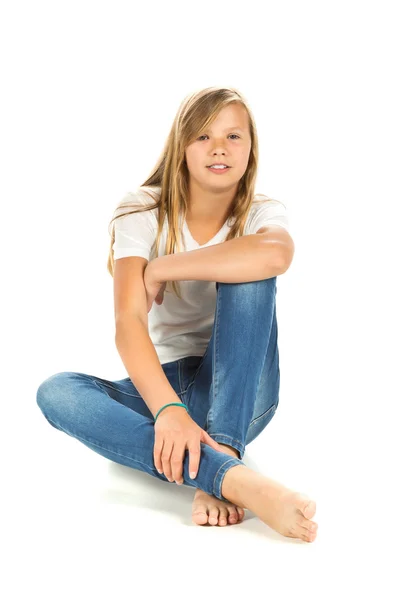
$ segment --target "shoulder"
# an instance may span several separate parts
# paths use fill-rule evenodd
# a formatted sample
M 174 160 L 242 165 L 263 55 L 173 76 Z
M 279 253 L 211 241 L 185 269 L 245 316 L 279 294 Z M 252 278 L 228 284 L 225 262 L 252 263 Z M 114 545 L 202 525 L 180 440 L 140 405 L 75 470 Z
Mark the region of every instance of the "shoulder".
M 135 190 L 126 192 L 118 203 L 114 212 L 114 216 L 120 216 L 137 209 L 147 215 L 151 213 L 153 214 L 157 209 L 146 211 L 141 210 L 148 207 L 153 207 L 158 200 L 160 195 L 160 188 L 147 186 L 141 186 Z
M 255 194 L 249 213 L 249 218 L 250 220 L 263 217 L 271 217 L 277 215 L 287 216 L 288 211 L 286 205 L 281 201 L 263 194 Z
M 284 203 L 274 198 L 267 196 L 264 194 L 256 194 L 252 203 L 251 206 L 244 232 L 245 235 L 258 232 L 261 228 L 269 227 L 273 225 L 278 225 L 288 230 L 289 230 L 289 220 L 286 207 Z
M 276 207 L 281 206 L 283 210 L 286 210 L 286 205 L 281 201 L 274 198 L 268 196 L 264 194 L 259 193 L 255 195 L 252 204 L 252 209 L 255 211 L 261 208 L 264 209 L 272 208 Z

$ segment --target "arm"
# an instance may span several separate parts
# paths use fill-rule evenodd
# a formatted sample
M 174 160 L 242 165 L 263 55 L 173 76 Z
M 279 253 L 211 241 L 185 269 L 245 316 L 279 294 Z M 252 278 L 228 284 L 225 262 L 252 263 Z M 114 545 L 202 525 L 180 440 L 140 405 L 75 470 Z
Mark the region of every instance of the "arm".
M 159 409 L 167 403 L 181 401 L 169 382 L 162 368 L 152 341 L 149 336 L 146 326 L 141 319 L 133 315 L 117 319 L 115 339 L 117 349 L 129 376 L 154 417 Z M 180 406 L 169 406 L 163 412 L 183 410 Z
M 257 233 L 240 237 L 204 248 L 158 257 L 149 263 L 148 269 L 151 265 L 152 275 L 157 281 L 197 280 L 216 281 L 224 283 L 235 283 L 256 281 L 270 278 L 282 274 L 287 269 L 283 266 L 281 251 L 276 243 L 271 239 Z

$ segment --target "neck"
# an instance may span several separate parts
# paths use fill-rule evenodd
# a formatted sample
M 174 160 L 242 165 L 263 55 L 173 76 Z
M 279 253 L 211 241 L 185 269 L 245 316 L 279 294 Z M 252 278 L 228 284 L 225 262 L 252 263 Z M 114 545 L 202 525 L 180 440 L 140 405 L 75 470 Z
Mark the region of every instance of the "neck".
M 212 222 L 221 223 L 221 227 L 229 217 L 237 192 L 237 185 L 233 188 L 221 190 L 213 189 L 206 189 L 199 187 L 194 181 L 189 188 L 189 202 L 186 216 L 187 220 L 194 221 L 200 223 L 208 223 Z

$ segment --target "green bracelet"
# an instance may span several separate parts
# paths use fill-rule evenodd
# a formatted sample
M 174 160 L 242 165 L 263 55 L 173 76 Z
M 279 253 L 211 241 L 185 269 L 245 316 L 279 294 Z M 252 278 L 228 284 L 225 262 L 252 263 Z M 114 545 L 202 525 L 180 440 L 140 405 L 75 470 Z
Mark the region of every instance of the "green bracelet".
M 158 416 L 161 411 L 168 406 L 181 406 L 185 408 L 188 412 L 187 406 L 183 403 L 169 403 L 160 408 L 157 413 L 155 417 L 155 423 L 156 421 Z

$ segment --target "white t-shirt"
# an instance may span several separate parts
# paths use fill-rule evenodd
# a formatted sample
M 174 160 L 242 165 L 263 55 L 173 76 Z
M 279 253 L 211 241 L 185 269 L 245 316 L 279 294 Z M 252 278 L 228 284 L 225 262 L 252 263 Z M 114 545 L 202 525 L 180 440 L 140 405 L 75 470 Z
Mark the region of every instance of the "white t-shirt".
M 165 291 L 162 305 L 158 305 L 154 302 L 148 316 L 149 336 L 152 341 L 161 364 L 163 364 L 190 356 L 203 356 L 212 334 L 216 304 L 216 283 L 212 281 L 195 280 L 181 281 L 176 282 L 180 288 L 182 301 L 172 292 Z M 155 243 L 158 225 L 157 218 L 158 208 L 124 216 L 114 220 L 115 242 L 113 246 L 114 260 L 125 257 L 134 256 L 143 257 L 150 261 L 155 258 Z M 286 207 L 280 202 L 264 195 L 256 194 L 254 203 L 247 218 L 243 235 L 254 234 L 262 226 L 279 225 L 289 231 L 289 223 Z M 142 187 L 133 192 L 128 192 L 117 206 L 113 216 L 120 215 L 135 209 L 123 206 L 128 203 L 145 206 L 152 205 L 155 201 L 145 193 L 146 188 L 158 200 L 161 187 Z M 199 245 L 192 237 L 185 221 L 181 220 L 183 251 L 189 251 L 224 242 L 231 226 L 229 217 L 219 232 L 204 245 Z M 168 218 L 166 216 L 160 240 L 159 255 L 164 256 L 168 230 Z

